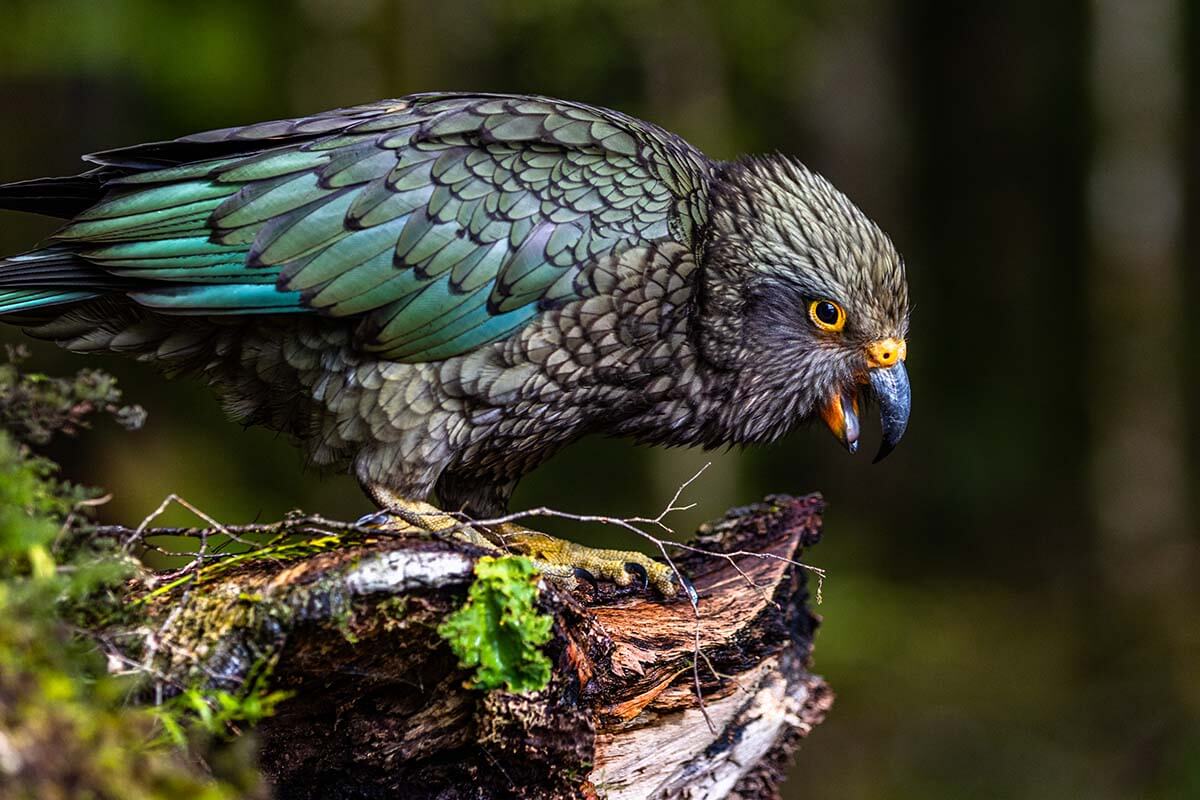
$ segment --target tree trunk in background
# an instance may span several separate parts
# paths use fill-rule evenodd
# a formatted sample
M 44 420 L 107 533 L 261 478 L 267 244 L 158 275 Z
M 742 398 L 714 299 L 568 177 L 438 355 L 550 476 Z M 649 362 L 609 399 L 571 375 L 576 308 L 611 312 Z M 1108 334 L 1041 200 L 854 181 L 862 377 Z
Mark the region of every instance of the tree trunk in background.
M 1092 56 L 1093 96 L 1097 133 L 1090 188 L 1093 279 L 1091 283 L 1092 337 L 1080 347 L 1091 363 L 1094 452 L 1092 487 L 1104 563 L 1115 587 L 1133 594 L 1152 586 L 1161 598 L 1167 584 L 1187 589 L 1194 564 L 1188 524 L 1184 407 L 1179 356 L 1193 353 L 1177 348 L 1181 327 L 1180 223 L 1182 216 L 1183 187 L 1178 122 L 1181 118 L 1180 4 L 1172 0 L 1146 0 L 1134 4 L 1117 0 L 1093 0 L 1094 34 Z M 1129 559 L 1130 547 L 1137 548 L 1137 559 Z
M 628 14 L 623 21 L 631 39 L 639 44 L 631 55 L 641 66 L 642 91 L 648 118 L 670 130 L 695 131 L 691 142 L 715 158 L 728 157 L 734 135 L 726 59 L 714 22 L 697 0 L 671 0 L 644 5 L 638 14 Z M 742 451 L 731 449 L 715 460 L 707 453 L 688 448 L 654 448 L 647 451 L 646 479 L 653 485 L 652 497 L 668 497 L 681 481 L 708 462 L 705 472 L 705 507 L 717 510 L 746 495 L 739 492 L 739 476 L 744 474 L 747 461 Z M 678 25 L 677 20 L 688 20 L 688 25 Z

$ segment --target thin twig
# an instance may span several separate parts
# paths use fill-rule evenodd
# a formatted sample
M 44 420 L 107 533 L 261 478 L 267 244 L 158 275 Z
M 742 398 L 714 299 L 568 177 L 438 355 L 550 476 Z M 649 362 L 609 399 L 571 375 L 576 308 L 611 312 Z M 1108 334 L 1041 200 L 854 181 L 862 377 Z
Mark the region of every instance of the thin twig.
M 118 525 L 96 526 L 95 533 L 120 539 L 126 551 L 138 546 L 168 556 L 191 559 L 183 566 L 157 576 L 160 583 L 169 583 L 196 573 L 209 562 L 241 555 L 209 547 L 209 537 L 219 534 L 255 552 L 268 546 L 245 537 L 270 535 L 274 543 L 297 535 L 386 535 L 388 531 L 372 526 L 334 520 L 318 515 L 290 515 L 279 522 L 224 525 L 175 493 L 169 495 L 134 529 Z M 671 514 L 692 509 L 697 503 L 679 504 L 684 493 L 710 467 L 711 461 L 682 483 L 657 515 L 624 517 L 595 514 L 577 514 L 542 506 L 484 519 L 473 519 L 460 512 L 410 511 L 411 516 L 451 516 L 459 521 L 452 527 L 427 532 L 443 537 L 474 528 L 492 528 L 537 517 L 561 519 L 579 523 L 615 526 L 651 542 L 683 587 L 686 579 L 670 555 L 668 548 L 724 560 L 767 603 L 778 608 L 776 601 L 737 562 L 743 558 L 778 561 L 813 572 L 817 579 L 815 602 L 821 604 L 825 570 L 778 554 L 741 550 L 725 553 L 657 536 L 644 528 L 655 527 L 670 537 L 678 534 L 666 521 Z M 731 678 L 719 672 L 702 646 L 703 617 L 697 597 L 685 591 L 696 622 L 693 633 L 694 655 L 692 662 L 693 682 L 699 708 L 711 732 L 718 732 L 708 712 L 703 695 L 700 668 L 701 661 L 719 682 Z M 152 665 L 162 638 L 192 587 L 189 580 L 181 598 L 156 631 L 147 632 L 145 657 L 136 668 L 153 675 Z M 151 527 L 152 522 L 162 516 L 172 503 L 183 507 L 206 524 L 205 528 Z M 178 552 L 161 547 L 149 540 L 168 536 L 192 538 L 200 541 L 196 551 Z M 492 538 L 504 541 L 507 535 L 490 532 Z M 135 664 L 123 658 L 131 667 Z

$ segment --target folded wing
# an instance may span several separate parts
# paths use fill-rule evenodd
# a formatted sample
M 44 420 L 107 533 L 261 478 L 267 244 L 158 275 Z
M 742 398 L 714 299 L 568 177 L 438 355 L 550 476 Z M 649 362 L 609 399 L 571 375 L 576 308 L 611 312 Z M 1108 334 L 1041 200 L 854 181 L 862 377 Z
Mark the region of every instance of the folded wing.
M 449 357 L 506 337 L 541 311 L 593 293 L 588 265 L 636 244 L 671 239 L 691 246 L 705 218 L 706 159 L 684 142 L 659 129 L 610 111 L 533 96 L 419 95 L 310 117 L 224 130 L 92 156 L 104 176 L 103 197 L 72 219 L 47 248 L 0 263 L 0 313 L 120 292 L 143 306 L 165 314 L 321 314 L 354 324 L 358 346 L 396 361 L 429 361 Z

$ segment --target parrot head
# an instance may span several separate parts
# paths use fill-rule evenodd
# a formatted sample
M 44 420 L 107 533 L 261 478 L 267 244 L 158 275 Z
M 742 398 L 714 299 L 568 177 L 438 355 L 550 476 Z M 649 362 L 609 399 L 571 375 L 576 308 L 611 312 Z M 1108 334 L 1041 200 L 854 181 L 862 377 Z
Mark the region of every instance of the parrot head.
M 910 408 L 910 390 L 906 367 L 909 306 L 904 264 L 888 237 L 828 181 L 792 159 L 779 156 L 750 158 L 723 165 L 712 198 L 711 227 L 705 253 L 699 331 L 701 350 L 712 362 L 736 375 L 728 426 L 733 442 L 774 440 L 803 419 L 820 418 L 851 453 L 859 448 L 861 398 L 872 397 L 879 407 L 883 436 L 876 462 L 893 450 L 906 430 Z

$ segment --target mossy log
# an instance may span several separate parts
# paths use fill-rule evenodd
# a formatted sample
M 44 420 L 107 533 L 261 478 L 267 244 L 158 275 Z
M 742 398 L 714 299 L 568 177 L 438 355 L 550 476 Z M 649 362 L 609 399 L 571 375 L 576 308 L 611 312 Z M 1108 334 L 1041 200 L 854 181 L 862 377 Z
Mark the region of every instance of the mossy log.
M 793 563 L 820 536 L 822 501 L 812 497 L 773 497 L 701 527 L 693 545 L 731 558 L 686 551 L 675 561 L 698 589 L 698 615 L 685 597 L 666 600 L 605 584 L 571 591 L 543 583 L 538 603 L 554 620 L 551 640 L 542 648 L 553 664 L 548 687 L 528 695 L 475 689 L 436 627 L 464 601 L 480 551 L 466 544 L 418 537 L 369 537 L 298 558 L 254 558 L 197 581 L 154 609 L 161 621 L 145 659 L 168 685 L 206 685 L 235 691 L 268 672 L 270 688 L 292 692 L 258 728 L 262 767 L 281 798 L 336 798 L 774 797 L 797 741 L 822 720 L 833 699 L 823 680 L 807 671 L 817 619 L 807 607 L 806 571 Z

